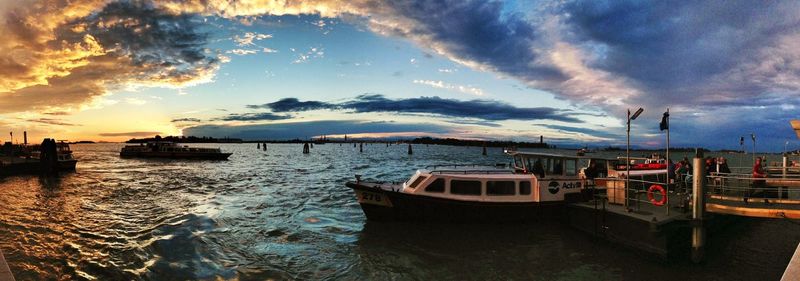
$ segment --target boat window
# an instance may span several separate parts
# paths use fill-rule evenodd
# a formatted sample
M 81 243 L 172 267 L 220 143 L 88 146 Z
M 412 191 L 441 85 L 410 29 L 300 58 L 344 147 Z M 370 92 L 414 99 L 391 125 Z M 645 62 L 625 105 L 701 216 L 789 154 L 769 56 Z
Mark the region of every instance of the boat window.
M 440 178 L 439 178 L 435 180 L 425 188 L 426 193 L 427 192 L 433 192 L 440 193 L 444 192 L 445 186 L 444 179 Z
M 546 165 L 544 164 L 546 159 L 538 158 L 534 160 L 531 171 L 534 175 L 541 177 L 545 176 Z
M 487 181 L 486 186 L 486 191 L 487 195 L 515 195 L 515 182 L 511 181 Z
M 530 181 L 520 181 L 519 184 L 519 194 L 522 195 L 529 195 L 531 192 L 531 185 Z
M 514 156 L 514 162 L 515 168 L 522 169 L 524 169 L 522 158 L 519 156 Z
M 563 160 L 559 158 L 555 158 L 557 159 L 553 159 L 553 174 L 556 175 L 563 175 Z
M 426 176 L 419 176 L 407 187 L 411 187 L 409 188 L 413 189 L 420 185 L 419 184 L 427 178 Z
M 577 168 L 576 163 L 576 159 L 565 159 L 565 163 L 566 173 L 567 176 L 574 176 L 577 174 L 576 169 Z
M 450 182 L 450 194 L 467 195 L 481 195 L 481 182 L 479 181 L 452 180 Z

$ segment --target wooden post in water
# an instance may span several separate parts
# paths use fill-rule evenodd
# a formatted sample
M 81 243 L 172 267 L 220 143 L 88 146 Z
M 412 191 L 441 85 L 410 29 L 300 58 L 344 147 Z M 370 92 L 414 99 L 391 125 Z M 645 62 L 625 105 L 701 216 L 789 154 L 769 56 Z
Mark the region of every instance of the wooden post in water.
M 262 144 L 263 151 L 267 151 L 267 146 L 266 142 Z
M 359 143 L 359 152 L 363 152 L 363 143 Z
M 704 257 L 705 232 L 704 225 L 705 203 L 704 197 L 705 177 L 705 172 L 703 158 L 703 152 L 701 149 L 697 149 L 696 154 L 693 160 L 693 187 L 692 200 L 693 204 L 692 217 L 693 221 L 692 226 L 692 243 L 691 258 L 694 263 L 700 263 Z
M 261 143 L 257 143 L 257 149 L 261 149 L 260 144 Z
M 413 153 L 412 146 L 409 142 L 408 147 L 408 155 L 412 155 Z
M 486 156 L 487 154 L 487 150 L 485 142 L 482 149 L 482 155 Z
M 309 154 L 310 152 L 309 147 L 309 143 L 304 143 L 303 152 L 303 154 Z

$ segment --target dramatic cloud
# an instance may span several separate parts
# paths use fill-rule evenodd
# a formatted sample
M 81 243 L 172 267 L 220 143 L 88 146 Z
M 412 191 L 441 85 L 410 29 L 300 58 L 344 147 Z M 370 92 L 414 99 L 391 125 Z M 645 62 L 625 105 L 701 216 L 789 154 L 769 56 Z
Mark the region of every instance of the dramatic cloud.
M 98 135 L 105 137 L 146 137 L 153 136 L 161 134 L 161 132 L 150 132 L 138 131 L 136 132 L 127 132 L 105 133 L 101 133 Z
M 324 135 L 362 134 L 377 133 L 407 133 L 418 136 L 451 133 L 450 129 L 443 126 L 429 124 L 409 123 L 379 122 L 347 121 L 333 120 L 329 121 L 321 121 L 244 125 L 235 126 L 229 125 L 205 125 L 195 126 L 183 129 L 183 135 L 222 137 L 226 136 L 245 139 L 307 139 L 313 136 Z
M 318 101 L 300 101 L 295 98 L 287 98 L 271 103 L 260 105 L 249 105 L 250 108 L 265 108 L 277 112 L 295 112 L 324 109 L 335 110 L 351 110 L 358 113 L 379 112 L 412 113 L 432 114 L 451 117 L 473 118 L 491 121 L 514 120 L 549 120 L 576 123 L 580 123 L 581 121 L 569 115 L 568 111 L 546 107 L 520 108 L 502 102 L 489 100 L 473 100 L 465 101 L 453 99 L 445 99 L 437 97 L 426 97 L 392 100 L 376 94 L 371 95 L 366 94 L 359 96 L 352 100 L 339 103 L 329 103 Z
M 4 39 L 0 44 L 0 90 L 0 97 L 6 102 L 0 103 L 0 112 L 9 112 L 78 107 L 94 100 L 105 94 L 111 89 L 132 85 L 179 85 L 208 80 L 219 65 L 216 57 L 205 49 L 206 35 L 197 30 L 200 21 L 190 15 L 174 15 L 155 8 L 145 1 L 126 1 L 112 2 L 83 0 L 85 1 L 53 2 L 31 5 L 16 5 L 0 13 L 0 34 Z

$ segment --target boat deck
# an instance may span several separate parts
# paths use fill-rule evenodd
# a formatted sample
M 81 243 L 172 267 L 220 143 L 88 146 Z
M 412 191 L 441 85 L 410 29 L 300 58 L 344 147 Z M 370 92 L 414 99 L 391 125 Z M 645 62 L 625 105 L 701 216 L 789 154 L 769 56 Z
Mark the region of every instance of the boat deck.
M 690 213 L 682 211 L 683 209 L 676 200 L 669 201 L 670 208 L 669 215 L 665 206 L 655 206 L 647 202 L 630 202 L 627 210 L 624 205 L 604 203 L 605 198 L 600 197 L 598 200 L 586 202 L 573 203 L 569 206 L 580 208 L 596 209 L 642 221 L 658 224 L 665 224 L 677 220 L 682 220 L 689 219 Z

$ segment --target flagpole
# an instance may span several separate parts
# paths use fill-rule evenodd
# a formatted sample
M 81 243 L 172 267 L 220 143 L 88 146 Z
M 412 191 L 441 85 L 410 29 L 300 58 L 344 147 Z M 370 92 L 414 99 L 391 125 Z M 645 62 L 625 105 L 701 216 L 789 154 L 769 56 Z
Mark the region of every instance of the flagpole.
M 669 107 L 667 108 L 666 127 L 666 157 L 667 173 L 666 182 L 667 180 L 666 188 L 666 192 L 667 196 L 666 203 L 667 208 L 666 213 L 667 217 L 669 214 L 669 198 L 668 193 L 669 195 L 670 177 L 670 156 L 669 152 L 670 142 L 670 136 L 669 113 Z

